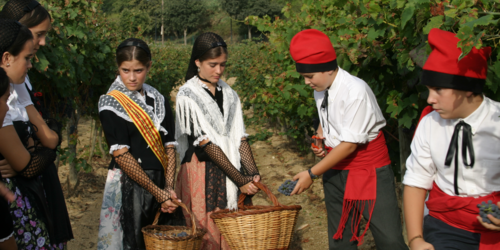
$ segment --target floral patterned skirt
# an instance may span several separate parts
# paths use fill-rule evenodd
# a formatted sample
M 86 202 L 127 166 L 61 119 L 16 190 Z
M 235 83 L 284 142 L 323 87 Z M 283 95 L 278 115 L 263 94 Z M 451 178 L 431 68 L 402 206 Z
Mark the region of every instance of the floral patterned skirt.
M 16 178 L 3 178 L 6 185 L 16 196 L 16 200 L 8 205 L 14 225 L 14 235 L 18 248 L 18 249 L 35 250 L 58 249 L 65 249 L 65 243 L 56 244 L 51 244 L 48 234 L 48 230 L 44 221 L 40 215 L 41 212 L 36 207 L 32 197 L 28 193 L 17 181 Z
M 114 169 L 108 171 L 103 198 L 103 202 L 101 207 L 100 220 L 97 249 L 100 250 L 123 250 L 123 230 L 121 226 L 120 219 L 122 203 L 121 180 L 123 173 L 120 169 Z

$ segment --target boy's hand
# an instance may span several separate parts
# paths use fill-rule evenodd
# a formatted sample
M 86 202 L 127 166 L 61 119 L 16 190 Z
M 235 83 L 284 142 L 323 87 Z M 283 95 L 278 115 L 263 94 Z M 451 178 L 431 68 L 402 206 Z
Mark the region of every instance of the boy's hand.
M 316 136 L 312 136 L 313 142 L 311 145 L 311 148 L 314 154 L 319 157 L 323 158 L 326 154 L 323 148 L 323 140 L 325 139 L 322 135 L 318 135 Z
M 435 249 L 432 244 L 431 244 L 427 242 L 422 238 L 418 238 L 412 241 L 410 246 L 411 250 L 435 250 Z
M 299 194 L 300 194 L 304 191 L 310 187 L 313 182 L 311 179 L 309 174 L 308 171 L 302 171 L 293 177 L 293 179 L 294 181 L 298 179 L 298 181 L 294 189 L 290 195 Z
M 484 222 L 480 216 L 477 216 L 478 221 L 486 228 L 493 231 L 500 231 L 500 219 L 495 218 L 495 217 L 490 214 L 488 214 L 488 218 L 492 223 L 492 224 Z M 500 207 L 500 202 L 498 202 L 497 205 L 498 206 Z

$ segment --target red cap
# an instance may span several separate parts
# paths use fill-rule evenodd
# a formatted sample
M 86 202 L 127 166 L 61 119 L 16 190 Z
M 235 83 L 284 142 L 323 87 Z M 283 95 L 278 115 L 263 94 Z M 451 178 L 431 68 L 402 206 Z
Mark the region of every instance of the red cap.
M 479 50 L 473 47 L 469 54 L 459 61 L 459 58 L 462 53 L 461 49 L 457 47 L 459 40 L 454 33 L 435 28 L 430 31 L 428 37 L 428 41 L 432 49 L 432 51 L 423 67 L 422 84 L 435 87 L 449 88 L 468 91 L 481 92 L 485 82 L 488 67 L 487 60 L 491 53 L 491 47 L 484 47 Z
M 337 69 L 336 54 L 328 36 L 319 30 L 311 29 L 304 30 L 296 34 L 291 41 L 290 48 L 291 57 L 296 61 L 296 68 L 298 72 L 305 73 L 323 72 Z

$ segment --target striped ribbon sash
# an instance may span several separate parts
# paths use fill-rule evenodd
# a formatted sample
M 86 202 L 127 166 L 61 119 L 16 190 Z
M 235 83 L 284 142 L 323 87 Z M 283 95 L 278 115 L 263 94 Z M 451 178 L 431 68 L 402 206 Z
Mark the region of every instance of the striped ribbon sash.
M 159 131 L 156 128 L 152 120 L 146 112 L 136 103 L 130 98 L 128 96 L 117 90 L 114 90 L 107 94 L 116 99 L 122 106 L 126 111 L 130 118 L 132 119 L 134 124 L 140 132 L 147 143 L 157 157 L 161 163 L 166 173 L 168 162 L 168 158 L 164 149 Z

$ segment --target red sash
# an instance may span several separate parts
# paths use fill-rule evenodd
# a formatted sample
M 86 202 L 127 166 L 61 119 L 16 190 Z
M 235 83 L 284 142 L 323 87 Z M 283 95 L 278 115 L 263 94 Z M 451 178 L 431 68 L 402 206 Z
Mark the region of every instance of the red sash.
M 353 236 L 350 241 L 358 240 L 358 246 L 362 244 L 364 235 L 369 227 L 376 199 L 376 192 L 377 182 L 376 169 L 391 164 L 384 135 L 381 130 L 377 137 L 367 144 L 362 145 L 358 145 L 356 151 L 351 154 L 332 168 L 336 170 L 349 170 L 344 196 L 342 213 L 339 227 L 333 238 L 336 239 L 341 239 L 346 224 L 351 210 L 355 208 L 357 212 L 353 212 L 353 218 L 351 228 Z M 369 217 L 364 232 L 358 237 L 358 230 L 364 208 L 368 203 Z M 329 153 L 333 149 L 330 147 L 325 147 Z
M 471 232 L 481 234 L 479 249 L 482 250 L 489 250 L 500 249 L 500 232 L 487 229 L 481 225 L 477 219 L 479 212 L 478 204 L 484 201 L 492 200 L 496 204 L 500 199 L 500 192 L 494 192 L 489 195 L 477 198 L 471 197 L 465 197 L 451 196 L 443 192 L 434 181 L 433 187 L 429 194 L 429 198 L 426 204 L 430 212 L 428 213 L 433 217 L 439 219 L 451 226 Z

